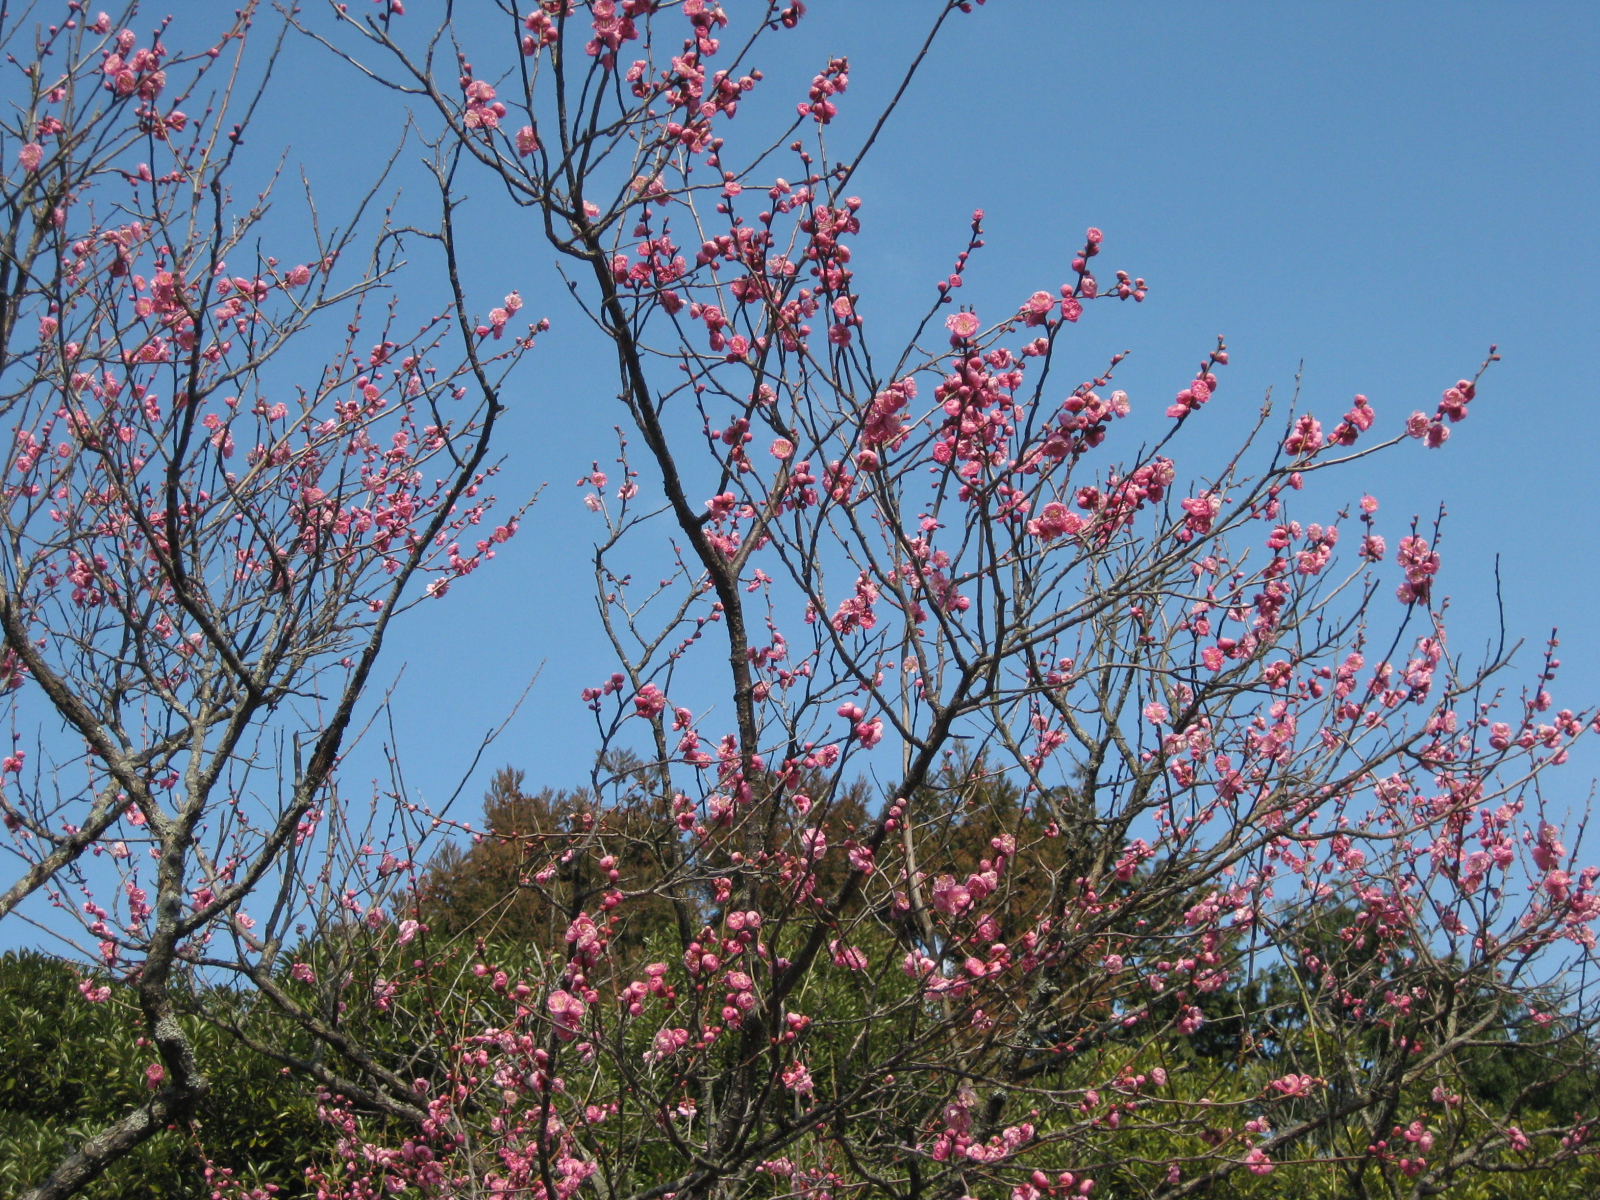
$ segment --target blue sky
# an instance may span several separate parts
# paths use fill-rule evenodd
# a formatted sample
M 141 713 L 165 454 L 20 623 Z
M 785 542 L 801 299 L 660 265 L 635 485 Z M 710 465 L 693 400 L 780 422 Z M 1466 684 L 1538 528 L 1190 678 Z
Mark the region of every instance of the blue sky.
M 1392 542 L 1409 516 L 1448 508 L 1442 589 L 1453 597 L 1452 648 L 1470 653 L 1494 633 L 1497 556 L 1508 629 L 1533 641 L 1519 661 L 1529 668 L 1552 625 L 1562 626 L 1560 704 L 1581 707 L 1600 697 L 1600 642 L 1591 613 L 1600 576 L 1589 541 L 1600 490 L 1595 352 L 1600 325 L 1600 97 L 1592 65 L 1600 55 L 1600 9 L 1591 4 L 1172 4 L 994 0 L 950 26 L 856 183 L 865 203 L 856 264 L 869 322 L 923 303 L 961 245 L 972 209 L 986 210 L 988 239 L 961 299 L 996 318 L 1036 288 L 1059 285 L 1087 225 L 1105 230 L 1104 274 L 1120 266 L 1151 281 L 1146 305 L 1096 306 L 1076 332 L 1070 380 L 1090 377 L 1112 351 L 1132 349 L 1118 382 L 1146 406 L 1165 405 L 1219 332 L 1233 357 L 1203 429 L 1188 437 L 1179 471 L 1200 474 L 1241 434 L 1269 385 L 1286 397 L 1303 362 L 1305 404 L 1330 419 L 1364 391 L 1387 430 L 1477 365 L 1492 340 L 1505 356 L 1443 451 L 1411 446 L 1345 476 L 1329 506 L 1375 492 Z M 469 279 L 487 306 L 513 286 L 556 326 L 510 391 L 503 496 L 550 484 L 520 535 L 491 566 L 408 619 L 391 648 L 395 725 L 410 786 L 434 803 L 454 789 L 482 733 L 500 722 L 536 670 L 534 690 L 463 794 L 473 804 L 492 768 L 510 762 L 538 783 L 579 783 L 594 745 L 577 691 L 607 674 L 586 581 L 594 524 L 572 484 L 594 458 L 609 459 L 618 410 L 602 353 L 553 274 L 533 224 L 509 218 L 485 180 L 474 185 Z M 252 142 L 306 171 L 325 210 L 348 201 L 395 140 L 391 100 L 307 44 L 291 45 Z M 851 56 L 851 82 L 832 144 L 848 147 L 895 82 L 934 6 L 922 0 L 814 0 L 799 30 L 770 40 L 760 58 L 772 102 L 790 103 L 830 54 Z M 176 33 L 217 19 L 211 2 L 178 0 Z M 357 791 L 378 760 L 358 751 L 344 777 Z M 1559 785 L 1580 803 L 1593 773 L 1586 765 Z M 407 21 L 423 22 L 439 4 L 412 0 Z

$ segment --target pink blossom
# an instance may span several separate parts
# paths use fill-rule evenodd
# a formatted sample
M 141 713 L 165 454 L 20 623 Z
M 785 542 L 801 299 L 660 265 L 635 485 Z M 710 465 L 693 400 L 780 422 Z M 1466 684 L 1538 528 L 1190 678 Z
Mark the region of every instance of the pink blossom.
M 1435 1140 L 1433 1133 L 1427 1129 L 1423 1122 L 1419 1120 L 1413 1120 L 1405 1130 L 1403 1135 L 1408 1142 L 1415 1144 L 1423 1154 L 1430 1152 Z
M 1266 1153 L 1259 1148 L 1253 1148 L 1245 1157 L 1243 1161 L 1250 1173 L 1259 1176 L 1269 1174 L 1275 1169 L 1275 1165 Z
M 865 970 L 869 964 L 865 955 L 860 949 L 843 945 L 838 939 L 830 941 L 830 950 L 835 964 L 849 970 Z
M 1309 414 L 1303 414 L 1297 421 L 1292 432 L 1284 443 L 1284 450 L 1289 454 L 1298 456 L 1312 453 L 1323 445 L 1321 424 Z
M 1019 310 L 1019 315 L 1024 319 L 1024 324 L 1031 327 L 1040 325 L 1045 322 L 1056 302 L 1049 292 L 1041 291 L 1034 292 Z
M 856 582 L 854 594 L 842 602 L 830 622 L 835 632 L 848 633 L 854 630 L 870 630 L 877 624 L 874 606 L 879 598 L 879 589 L 864 570 Z M 850 719 L 859 719 L 863 714 L 858 710 Z
M 933 887 L 932 897 L 935 909 L 947 916 L 954 916 L 966 910 L 973 902 L 969 890 L 947 874 L 937 877 Z
M 1438 572 L 1440 565 L 1439 555 L 1431 549 L 1428 542 L 1419 536 L 1411 535 L 1401 539 L 1397 553 L 1397 561 L 1405 571 L 1406 580 L 1397 590 L 1397 595 L 1402 603 L 1427 603 L 1430 596 L 1432 579 Z
M 1318 1082 L 1315 1078 L 1308 1075 L 1291 1073 L 1283 1077 L 1272 1081 L 1269 1086 L 1284 1096 L 1302 1096 L 1310 1094 Z
M 637 715 L 649 719 L 659 717 L 664 711 L 667 705 L 666 697 L 654 683 L 648 683 L 638 691 L 633 700 Z
M 976 314 L 971 312 L 958 312 L 948 317 L 945 323 L 947 328 L 951 331 L 953 340 L 966 340 L 971 338 L 979 331 L 980 323 Z
M 810 1095 L 814 1090 L 815 1085 L 807 1066 L 797 1060 L 782 1072 L 782 1079 L 785 1087 L 800 1096 Z
M 19 164 L 28 172 L 33 172 L 37 170 L 42 160 L 43 148 L 39 143 L 31 142 L 22 146 L 18 153 Z
M 605 948 L 605 941 L 594 921 L 586 912 L 581 912 L 569 925 L 565 933 L 565 940 L 571 948 L 570 954 L 573 961 L 587 967 L 597 964 Z
M 1186 541 L 1195 536 L 1202 536 L 1211 531 L 1216 517 L 1220 511 L 1222 503 L 1221 496 L 1209 492 L 1197 497 L 1185 498 L 1179 503 L 1186 514 L 1184 526 L 1179 532 L 1179 540 Z
M 1066 505 L 1058 501 L 1050 501 L 1041 508 L 1037 517 L 1029 521 L 1026 528 L 1029 534 L 1047 543 L 1063 536 L 1070 536 L 1078 532 L 1083 526 L 1083 520 L 1069 511 Z
M 827 854 L 828 842 L 827 837 L 821 830 L 809 828 L 801 831 L 800 836 L 801 843 L 806 852 L 808 858 L 813 861 L 819 861 Z
M 1332 444 L 1351 445 L 1357 441 L 1360 434 L 1371 428 L 1375 418 L 1375 414 L 1366 396 L 1357 394 L 1354 399 L 1353 406 L 1335 428 L 1329 439 Z
M 1559 839 L 1559 832 L 1554 825 L 1547 822 L 1541 822 L 1538 831 L 1537 839 L 1531 852 L 1532 858 L 1541 871 L 1550 871 L 1566 857 L 1567 852 L 1565 847 Z
M 682 1028 L 663 1028 L 654 1035 L 651 1050 L 646 1052 L 644 1056 L 645 1060 L 650 1063 L 658 1062 L 672 1055 L 686 1045 L 690 1037 L 689 1031 Z
M 583 1000 L 561 989 L 551 992 L 547 999 L 546 1006 L 551 1015 L 557 1037 L 563 1041 L 572 1041 L 577 1035 L 581 1021 L 587 1010 L 587 1006 Z

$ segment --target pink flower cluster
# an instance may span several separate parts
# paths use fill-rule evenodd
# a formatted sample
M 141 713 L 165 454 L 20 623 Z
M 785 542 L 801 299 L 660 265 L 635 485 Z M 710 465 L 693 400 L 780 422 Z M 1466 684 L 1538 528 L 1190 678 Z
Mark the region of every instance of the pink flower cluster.
M 1475 382 L 1463 379 L 1445 390 L 1434 415 L 1430 417 L 1420 411 L 1412 414 L 1407 420 L 1406 429 L 1408 436 L 1422 440 L 1431 448 L 1437 448 L 1449 438 L 1449 430 L 1445 422 L 1456 423 L 1467 417 L 1467 405 L 1475 396 Z M 1497 357 L 1491 346 L 1491 360 Z

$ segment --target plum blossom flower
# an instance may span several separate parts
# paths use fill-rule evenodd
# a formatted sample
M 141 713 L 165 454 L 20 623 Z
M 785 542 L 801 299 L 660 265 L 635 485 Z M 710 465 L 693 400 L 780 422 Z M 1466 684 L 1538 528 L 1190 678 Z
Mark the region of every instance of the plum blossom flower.
M 882 740 L 884 724 L 881 717 L 875 717 L 870 720 L 858 723 L 854 728 L 854 734 L 864 749 L 872 749 Z
M 1309 1095 L 1318 1082 L 1315 1078 L 1308 1075 L 1291 1073 L 1281 1078 L 1271 1081 L 1269 1086 L 1283 1096 L 1300 1096 Z
M 687 1044 L 690 1036 L 688 1030 L 680 1028 L 663 1028 L 656 1033 L 652 1042 L 652 1049 L 644 1053 L 645 1062 L 652 1064 L 661 1061 L 675 1053 Z
M 966 910 L 973 903 L 970 891 L 955 880 L 952 876 L 943 875 L 938 877 L 934 883 L 932 897 L 935 909 L 946 916 L 954 916 Z
M 854 594 L 843 601 L 829 623 L 838 633 L 847 633 L 857 629 L 868 630 L 876 626 L 876 617 L 873 607 L 879 597 L 879 590 L 864 570 L 856 582 Z M 859 719 L 862 714 L 856 708 L 854 719 Z M 841 715 L 846 715 L 841 708 Z
M 1083 520 L 1069 511 L 1066 505 L 1058 501 L 1050 501 L 1043 506 L 1036 517 L 1030 520 L 1026 527 L 1029 535 L 1048 543 L 1060 537 L 1073 535 L 1083 527 Z
M 866 956 L 860 949 L 843 945 L 839 940 L 835 939 L 830 942 L 830 950 L 835 964 L 849 970 L 865 970 L 869 964 Z
M 548 996 L 546 1006 L 551 1015 L 557 1037 L 563 1041 L 572 1041 L 577 1035 L 581 1021 L 588 1007 L 583 1000 L 562 989 L 557 989 Z
M 952 315 L 945 320 L 946 327 L 951 331 L 953 340 L 966 340 L 972 338 L 978 331 L 980 327 L 980 321 L 976 314 L 971 312 L 959 312 Z
M 1021 306 L 1019 313 L 1028 327 L 1044 324 L 1055 304 L 1055 300 L 1048 291 L 1037 291 Z
M 638 691 L 633 700 L 637 715 L 649 719 L 654 719 L 663 713 L 667 705 L 666 697 L 654 683 L 647 683 Z
M 1330 443 L 1345 445 L 1353 445 L 1358 439 L 1360 434 L 1371 428 L 1375 418 L 1375 414 L 1366 396 L 1358 394 L 1354 397 L 1353 406 L 1345 415 L 1343 420 L 1335 428 L 1329 438 Z
M 1243 1161 L 1250 1173 L 1259 1176 L 1269 1174 L 1275 1169 L 1275 1165 L 1267 1154 L 1259 1148 L 1253 1148 L 1245 1157 Z
M 1200 496 L 1186 498 L 1179 502 L 1186 515 L 1184 525 L 1178 532 L 1177 537 L 1182 541 L 1188 541 L 1197 536 L 1202 536 L 1210 532 L 1222 505 L 1222 496 L 1207 491 Z
M 1555 826 L 1547 822 L 1541 822 L 1536 842 L 1531 852 L 1534 862 L 1541 871 L 1550 871 L 1565 858 L 1567 853 L 1565 846 L 1559 841 L 1559 832 Z
M 1415 1144 L 1420 1151 L 1425 1154 L 1431 1151 L 1434 1141 L 1434 1135 L 1420 1119 L 1411 1122 L 1404 1132 L 1404 1136 L 1407 1141 Z
M 1311 414 L 1303 414 L 1297 421 L 1293 430 L 1283 445 L 1285 452 L 1296 456 L 1313 453 L 1323 445 L 1322 429 L 1320 424 Z
M 585 912 L 580 912 L 566 930 L 565 939 L 571 947 L 571 960 L 586 966 L 593 966 L 599 959 L 605 948 L 605 942 L 593 919 Z
M 813 861 L 819 861 L 826 855 L 828 844 L 826 836 L 821 830 L 809 828 L 801 831 L 800 841 L 808 856 Z
M 1403 604 L 1428 603 L 1431 590 L 1431 583 L 1440 566 L 1440 558 L 1437 552 L 1432 551 L 1427 541 L 1420 536 L 1412 535 L 1401 539 L 1397 553 L 1396 560 L 1404 570 L 1406 579 L 1397 589 L 1397 597 Z

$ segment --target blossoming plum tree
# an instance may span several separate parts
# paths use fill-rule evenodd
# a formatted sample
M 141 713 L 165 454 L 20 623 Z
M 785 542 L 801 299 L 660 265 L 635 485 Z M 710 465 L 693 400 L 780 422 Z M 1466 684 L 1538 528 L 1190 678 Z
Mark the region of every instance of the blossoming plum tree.
M 393 617 L 423 589 L 435 596 L 490 556 L 516 523 L 487 532 L 487 447 L 499 413 L 498 377 L 531 346 L 531 329 L 492 349 L 458 293 L 441 287 L 439 314 L 411 332 L 387 294 L 399 262 L 399 232 L 366 216 L 372 193 L 339 228 L 313 224 L 281 261 L 258 247 L 296 241 L 264 223 L 270 188 L 246 205 L 231 198 L 246 127 L 276 55 L 252 84 L 242 54 L 255 5 L 242 8 L 211 47 L 189 55 L 168 50 L 164 24 L 151 38 L 69 0 L 49 27 L 4 24 L 5 48 L 17 74 L 0 137 L 0 401 L 10 433 L 0 496 L 0 666 L 12 726 L 49 722 L 65 731 L 5 754 L 0 804 L 14 869 L 0 885 L 0 916 L 21 918 L 36 895 L 59 912 L 53 928 L 102 970 L 134 982 L 150 1048 L 149 1099 L 57 1164 L 42 1164 L 30 1197 L 69 1196 L 148 1137 L 186 1118 L 208 1085 L 178 1017 L 179 995 L 215 940 L 270 962 L 295 906 L 280 892 L 257 923 L 241 907 L 263 882 L 291 881 L 336 793 L 333 770 Z M 286 363 L 288 347 L 330 321 L 344 330 L 316 366 Z M 434 239 L 453 262 L 451 196 Z M 86 975 L 84 1002 L 105 1002 L 109 988 Z
M 422 848 L 328 818 L 326 865 L 283 876 L 298 908 L 319 907 L 313 937 L 250 929 L 238 908 L 315 811 L 336 748 L 314 751 L 273 834 L 232 820 L 222 852 L 191 851 L 195 817 L 160 844 L 170 919 L 110 941 L 144 955 L 140 984 L 182 948 L 253 985 L 263 1024 L 236 1027 L 247 1045 L 315 1081 L 333 1140 L 307 1181 L 316 1196 L 680 1197 L 1258 1195 L 1314 1183 L 1357 1196 L 1442 1194 L 1496 1175 L 1593 1163 L 1594 1081 L 1596 876 L 1539 786 L 1595 715 L 1554 706 L 1555 639 L 1522 692 L 1503 684 L 1508 658 L 1468 665 L 1447 644 L 1436 525 L 1385 530 L 1376 498 L 1323 508 L 1302 486 L 1374 455 L 1426 454 L 1465 418 L 1494 355 L 1409 419 L 1366 400 L 1256 414 L 1222 463 L 1180 464 L 1185 426 L 1215 419 L 1229 352 L 1220 338 L 1168 404 L 1125 394 L 1109 364 L 1067 368 L 1091 304 L 1143 300 L 1145 280 L 1098 267 L 1108 239 L 1089 228 L 1058 277 L 1020 281 L 1016 303 L 986 316 L 956 303 L 983 236 L 982 216 L 920 312 L 875 315 L 851 259 L 873 211 L 850 187 L 923 55 L 852 155 L 838 159 L 828 136 L 851 82 L 845 58 L 824 61 L 782 127 L 746 134 L 759 47 L 807 17 L 804 3 L 497 2 L 497 25 L 445 6 L 434 25 L 391 0 L 294 16 L 302 32 L 433 112 L 446 160 L 491 179 L 571 271 L 574 295 L 616 352 L 617 448 L 584 474 L 600 620 L 613 654 L 580 696 L 596 720 L 596 769 L 583 796 L 526 805 L 528 828 L 494 828 L 542 920 L 509 936 L 429 929 L 429 891 L 395 895 Z M 394 546 L 351 548 L 356 507 L 324 479 L 347 431 L 289 422 L 321 469 L 308 505 L 304 466 L 231 479 L 207 434 L 193 434 L 172 487 L 206 488 L 90 538 L 60 575 L 95 604 L 51 592 L 80 649 L 120 638 L 117 662 L 144 663 L 146 601 L 194 645 L 117 703 L 217 705 L 217 722 L 173 718 L 177 746 L 149 751 L 157 779 L 180 756 L 243 772 L 256 764 L 241 739 L 288 666 L 258 667 L 277 629 L 302 686 L 359 635 L 365 671 L 405 580 L 386 584 L 375 624 L 285 627 L 286 587 L 306 614 L 345 613 L 312 569 L 381 572 Z M 182 598 L 200 571 L 170 566 L 174 529 L 251 485 L 264 534 L 228 613 L 246 644 L 211 634 Z M 511 301 L 477 324 L 463 348 L 487 409 L 452 435 L 470 443 L 398 571 L 439 565 L 453 501 L 474 485 L 495 402 L 480 359 L 515 319 Z M 102 422 L 80 444 L 97 499 L 155 432 L 110 439 Z M 1490 1101 L 1482 1076 L 1488 1051 L 1528 1068 Z M 157 793 L 115 776 L 101 804 L 155 809 Z M 338 390 L 410 384 L 341 359 Z M 49 659 L 6 627 L 20 669 L 44 686 Z M 400 423 L 422 402 L 389 407 L 344 418 Z M 969 3 L 938 4 L 925 48 Z M 288 1021 L 296 1043 L 265 1040 L 268 1018 Z M 23 472 L 63 469 L 41 450 Z
M 303 27 L 348 60 L 431 105 L 445 138 L 489 174 L 575 270 L 574 292 L 615 350 L 620 414 L 615 471 L 595 465 L 580 483 L 601 530 L 593 560 L 601 620 L 615 656 L 585 691 L 600 749 L 587 803 L 562 822 L 497 834 L 522 850 L 522 877 L 565 931 L 511 941 L 430 941 L 424 922 L 370 935 L 366 973 L 348 967 L 321 1003 L 377 990 L 429 1048 L 412 1130 L 397 1142 L 370 1135 L 359 1098 L 327 1092 L 340 1157 L 315 1177 L 319 1196 L 373 1196 L 387 1188 L 545 1196 L 942 1195 L 1192 1195 L 1282 1172 L 1342 1179 L 1352 1194 L 1433 1195 L 1481 1172 L 1528 1171 L 1589 1156 L 1594 1106 L 1550 1111 L 1549 1084 L 1583 1064 L 1597 1009 L 1587 978 L 1600 895 L 1536 784 L 1593 719 L 1551 701 L 1555 640 L 1525 692 L 1502 687 L 1503 657 L 1470 668 L 1447 649 L 1436 526 L 1401 529 L 1391 581 L 1377 500 L 1302 513 L 1302 483 L 1374 455 L 1438 449 L 1472 404 L 1489 358 L 1427 412 L 1385 416 L 1359 395 L 1324 422 L 1297 401 L 1281 431 L 1265 405 L 1230 459 L 1203 470 L 1177 461 L 1182 427 L 1214 418 L 1229 351 L 1218 338 L 1141 446 L 1114 358 L 1081 382 L 1058 380 L 1090 303 L 1144 299 L 1145 280 L 1097 268 L 1107 239 L 1090 228 L 1060 280 L 1029 280 L 1014 307 L 985 317 L 956 303 L 983 221 L 919 312 L 872 321 L 851 258 L 872 211 L 849 187 L 905 84 L 853 156 L 837 158 L 826 136 L 851 79 L 845 58 L 824 62 L 785 128 L 739 137 L 762 41 L 805 18 L 804 4 L 751 4 L 743 27 L 711 0 L 553 0 L 502 10 L 500 33 L 449 14 L 419 30 L 396 4 Z M 1492 1109 L 1472 1089 L 1484 1046 L 1546 1058 L 1547 1075 Z M 971 862 L 968 800 L 998 786 L 1018 797 Z M 866 821 L 841 826 L 832 800 L 864 773 L 879 795 Z M 618 938 L 634 905 L 672 905 L 653 942 Z M 1233 1051 L 1222 1059 L 1195 1049 L 1224 1017 Z M 929 40 L 969 4 L 939 5 Z

